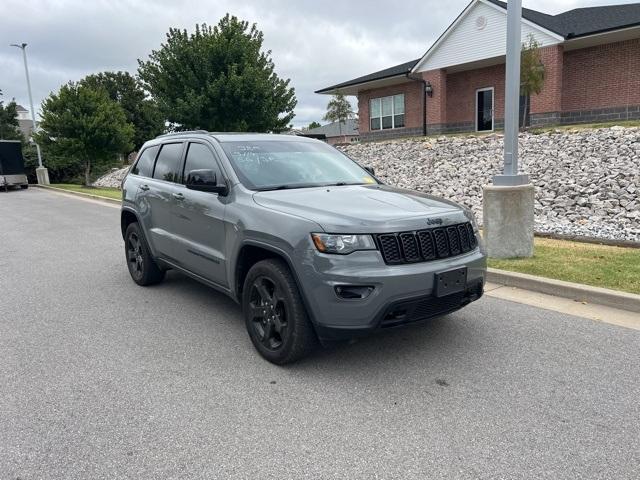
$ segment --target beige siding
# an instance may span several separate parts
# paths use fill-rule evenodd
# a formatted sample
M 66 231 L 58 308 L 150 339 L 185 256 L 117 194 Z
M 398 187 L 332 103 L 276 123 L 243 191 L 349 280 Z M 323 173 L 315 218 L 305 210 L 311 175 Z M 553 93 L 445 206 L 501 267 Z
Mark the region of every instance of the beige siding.
M 506 11 L 479 1 L 470 8 L 454 27 L 432 50 L 422 64 L 418 67 L 417 71 L 427 71 L 501 56 L 506 54 Z M 522 21 L 522 38 L 524 43 L 529 33 L 533 34 L 542 47 L 559 43 L 560 40 Z M 478 23 L 484 23 L 484 27 L 478 28 Z

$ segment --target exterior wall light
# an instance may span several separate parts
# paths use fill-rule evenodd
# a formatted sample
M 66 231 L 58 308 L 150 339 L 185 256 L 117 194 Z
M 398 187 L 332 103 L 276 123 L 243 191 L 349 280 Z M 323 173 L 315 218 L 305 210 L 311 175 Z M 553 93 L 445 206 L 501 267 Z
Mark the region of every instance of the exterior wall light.
M 433 88 L 431 84 L 427 81 L 425 85 L 425 91 L 428 96 L 431 97 L 433 96 Z

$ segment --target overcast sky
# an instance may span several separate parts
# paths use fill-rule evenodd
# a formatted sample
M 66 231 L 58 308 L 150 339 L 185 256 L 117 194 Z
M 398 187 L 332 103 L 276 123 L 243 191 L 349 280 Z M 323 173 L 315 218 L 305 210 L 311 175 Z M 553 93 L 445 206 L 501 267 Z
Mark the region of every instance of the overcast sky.
M 0 7 L 0 86 L 5 102 L 15 97 L 17 102 L 29 109 L 21 52 L 8 44 L 26 42 L 36 111 L 44 97 L 69 80 L 78 80 L 87 74 L 107 70 L 136 72 L 138 59 L 146 59 L 151 50 L 160 47 L 170 26 L 193 30 L 195 23 L 215 24 L 227 12 L 256 24 L 265 34 L 265 47 L 271 49 L 277 72 L 281 77 L 290 78 L 298 100 L 294 122 L 296 126 L 306 125 L 313 120 L 321 121 L 328 98 L 312 92 L 327 86 L 419 57 L 467 5 L 468 0 L 416 0 L 394 1 L 362 0 L 352 1 L 202 0 L 198 1 L 102 0 L 2 0 Z M 598 0 L 523 0 L 523 6 L 552 14 L 578 7 L 633 2 Z

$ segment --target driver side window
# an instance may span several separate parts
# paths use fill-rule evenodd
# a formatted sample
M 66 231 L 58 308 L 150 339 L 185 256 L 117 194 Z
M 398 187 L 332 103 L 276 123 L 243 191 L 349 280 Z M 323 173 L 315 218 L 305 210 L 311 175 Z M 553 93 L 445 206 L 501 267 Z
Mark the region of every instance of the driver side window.
M 215 173 L 219 183 L 222 181 L 222 175 L 214 155 L 208 147 L 201 143 L 189 143 L 188 149 L 185 161 L 183 176 L 185 182 L 190 171 L 197 170 L 213 170 Z

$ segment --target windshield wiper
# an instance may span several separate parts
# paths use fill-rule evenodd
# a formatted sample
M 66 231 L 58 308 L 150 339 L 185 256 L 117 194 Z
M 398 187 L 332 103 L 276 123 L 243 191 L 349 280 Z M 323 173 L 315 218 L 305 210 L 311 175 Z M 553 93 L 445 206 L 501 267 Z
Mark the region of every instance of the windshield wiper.
M 365 185 L 365 183 L 361 182 L 346 182 L 342 181 L 340 182 L 323 184 L 323 186 L 339 186 L 358 185 Z
M 324 185 L 314 183 L 312 184 L 285 184 L 266 187 L 255 189 L 258 191 L 262 191 L 283 190 L 288 189 L 309 188 L 322 186 Z

